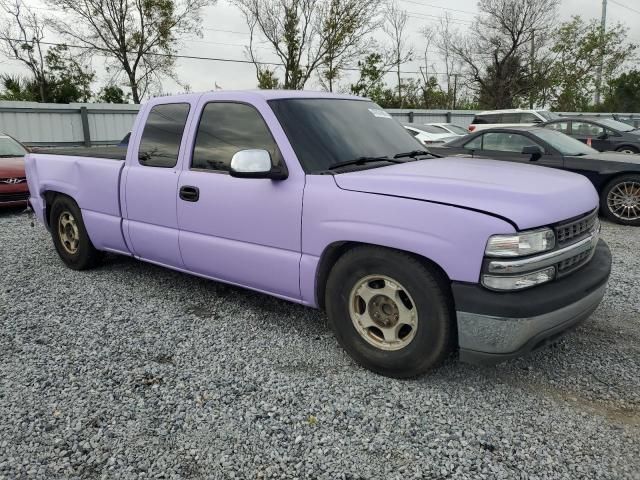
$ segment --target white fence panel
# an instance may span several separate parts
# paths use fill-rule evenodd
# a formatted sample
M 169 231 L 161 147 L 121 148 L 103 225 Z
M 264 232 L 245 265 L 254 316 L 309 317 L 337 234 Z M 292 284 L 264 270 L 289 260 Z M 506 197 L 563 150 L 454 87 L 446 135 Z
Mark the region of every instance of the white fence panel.
M 116 144 L 131 130 L 140 105 L 94 104 L 44 104 L 32 102 L 14 102 L 0 101 L 0 133 L 7 133 L 28 145 L 99 145 Z M 472 122 L 476 111 L 462 110 L 386 109 L 390 114 L 400 122 L 421 124 L 428 123 L 453 123 L 465 128 Z M 594 114 L 590 113 L 565 112 L 559 114 L 565 116 L 577 116 L 581 115 L 611 117 L 615 114 L 609 113 Z M 640 123 L 640 114 L 627 114 L 616 114 L 621 118 L 636 118 Z

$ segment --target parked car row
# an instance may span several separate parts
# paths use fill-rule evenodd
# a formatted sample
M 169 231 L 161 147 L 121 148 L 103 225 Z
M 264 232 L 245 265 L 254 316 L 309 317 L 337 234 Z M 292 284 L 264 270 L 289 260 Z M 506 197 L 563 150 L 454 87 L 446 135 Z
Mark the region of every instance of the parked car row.
M 600 196 L 600 208 L 603 215 L 618 223 L 636 226 L 640 225 L 640 156 L 612 152 L 602 153 L 557 130 L 535 127 L 494 127 L 459 138 L 441 146 L 435 146 L 430 150 L 446 157 L 453 156 L 473 158 L 489 158 L 498 160 L 539 165 L 578 173 L 589 179 Z M 522 182 L 528 181 L 523 177 Z

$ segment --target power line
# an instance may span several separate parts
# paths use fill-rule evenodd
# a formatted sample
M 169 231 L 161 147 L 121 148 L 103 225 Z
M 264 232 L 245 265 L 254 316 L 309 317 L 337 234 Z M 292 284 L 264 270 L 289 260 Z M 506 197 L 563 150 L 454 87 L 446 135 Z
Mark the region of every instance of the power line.
M 234 63 L 247 64 L 255 64 L 273 66 L 284 66 L 284 64 L 279 62 L 268 62 L 258 61 L 254 62 L 250 60 L 200 56 L 179 54 L 169 54 L 148 52 L 147 55 L 166 57 L 170 57 L 182 59 L 210 61 Z M 56 42 L 51 42 L 41 41 L 40 44 L 50 46 L 65 46 L 71 48 L 75 48 L 87 50 L 95 50 L 104 54 L 109 53 L 110 50 L 102 48 L 97 48 L 80 45 L 76 45 Z M 401 74 L 420 74 L 420 71 L 409 71 L 401 70 Z M 360 71 L 360 69 L 356 67 L 346 67 L 341 70 L 350 71 Z M 432 75 L 447 75 L 447 72 L 431 72 Z M 21 42 L 24 40 L 16 39 L 7 39 L 11 41 Z M 128 52 L 132 54 L 136 52 Z
M 433 8 L 467 14 L 476 15 L 476 12 L 469 11 L 467 10 L 463 10 L 446 7 L 439 6 L 431 4 L 427 4 L 415 1 L 409 0 L 399 0 L 406 3 L 408 3 L 418 5 L 420 6 Z
M 637 10 L 633 8 L 619 2 L 615 0 L 610 0 L 611 2 L 619 6 L 635 13 L 640 14 L 640 10 Z

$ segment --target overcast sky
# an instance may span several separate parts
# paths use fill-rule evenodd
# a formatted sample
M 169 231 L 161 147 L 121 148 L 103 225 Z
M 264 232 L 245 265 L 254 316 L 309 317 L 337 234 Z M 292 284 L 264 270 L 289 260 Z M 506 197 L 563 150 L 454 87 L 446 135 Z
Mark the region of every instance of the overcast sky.
M 236 59 L 246 59 L 242 47 L 248 43 L 248 30 L 243 17 L 227 0 L 219 0 L 217 5 L 203 10 L 203 38 L 185 40 L 179 52 L 186 55 Z M 477 10 L 477 0 L 400 0 L 400 4 L 409 14 L 408 29 L 409 39 L 416 53 L 415 60 L 404 65 L 402 69 L 406 71 L 417 71 L 419 66 L 424 65 L 423 55 L 425 44 L 420 31 L 437 23 L 439 18 L 448 11 L 459 30 L 464 31 L 473 30 L 472 21 Z M 212 90 L 216 84 L 223 89 L 256 88 L 255 71 L 253 65 L 201 60 L 179 59 L 177 63 L 177 75 L 195 91 Z M 608 22 L 620 22 L 628 26 L 631 40 L 640 44 L 640 0 L 609 0 Z M 567 20 L 573 15 L 580 15 L 588 19 L 601 17 L 602 0 L 561 0 L 560 19 Z M 107 79 L 103 67 L 103 58 L 93 57 L 92 64 L 99 76 L 98 84 L 103 85 Z M 0 68 L 11 73 L 26 73 L 16 62 L 0 59 Z M 274 61 L 276 57 L 266 48 L 262 47 L 258 52 L 261 61 Z M 163 82 L 163 91 L 170 93 L 181 91 L 180 87 L 170 80 Z M 47 10 L 41 0 L 27 0 L 39 13 L 46 14 Z M 345 87 L 357 79 L 357 71 L 346 75 L 339 83 Z M 313 79 L 306 85 L 308 89 L 319 89 L 317 80 Z M 432 55 L 436 70 L 443 71 L 433 53 Z M 55 34 L 50 33 L 47 40 L 59 41 Z M 377 37 L 383 41 L 383 34 Z

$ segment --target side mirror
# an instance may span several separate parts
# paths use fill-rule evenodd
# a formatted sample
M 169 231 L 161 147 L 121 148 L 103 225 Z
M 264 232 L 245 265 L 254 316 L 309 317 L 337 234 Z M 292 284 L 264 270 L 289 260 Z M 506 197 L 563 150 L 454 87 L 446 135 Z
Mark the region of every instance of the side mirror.
M 524 146 L 521 153 L 524 155 L 531 155 L 531 161 L 536 161 L 541 158 L 544 154 L 544 150 L 540 147 L 541 146 L 535 145 Z
M 238 178 L 246 178 L 263 179 L 282 180 L 287 178 L 288 174 L 284 168 L 272 166 L 271 157 L 268 151 L 259 149 L 247 149 L 236 152 L 231 159 L 230 170 L 230 176 Z

